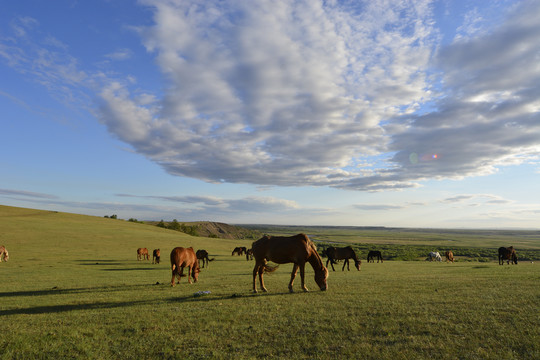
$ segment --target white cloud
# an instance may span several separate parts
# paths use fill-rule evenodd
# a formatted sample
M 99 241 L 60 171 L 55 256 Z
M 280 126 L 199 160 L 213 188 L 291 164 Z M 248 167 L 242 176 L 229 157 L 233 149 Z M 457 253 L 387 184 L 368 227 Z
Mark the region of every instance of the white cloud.
M 540 118 L 537 105 L 540 92 L 540 68 L 537 64 L 540 47 L 540 24 L 536 19 L 540 6 L 539 2 L 526 2 L 514 11 L 505 23 L 488 34 L 465 41 L 457 42 L 439 51 L 438 62 L 444 77 L 444 97 L 435 103 L 438 109 L 429 113 L 410 117 L 406 131 L 393 135 L 391 149 L 397 152 L 392 160 L 397 165 L 394 173 L 403 180 L 416 180 L 432 178 L 461 178 L 495 173 L 499 166 L 520 164 L 537 158 L 540 153 Z M 401 123 L 404 118 L 397 118 L 396 122 Z
M 111 60 L 114 60 L 121 61 L 130 59 L 133 55 L 132 51 L 131 50 L 126 48 L 121 48 L 123 49 L 119 49 L 112 53 L 106 54 L 105 57 Z
M 32 41 L 29 35 L 40 24 L 32 18 L 20 18 L 12 24 L 15 36 L 0 39 L 0 56 L 12 67 L 31 76 L 62 101 L 89 105 L 88 94 L 100 85 L 100 118 L 109 131 L 136 151 L 162 166 L 168 173 L 207 181 L 289 186 L 323 186 L 372 191 L 413 188 L 426 179 L 459 178 L 497 173 L 498 167 L 536 161 L 540 155 L 540 69 L 537 64 L 540 44 L 539 2 L 529 0 L 516 5 L 500 25 L 482 29 L 483 21 L 471 11 L 461 30 L 467 34 L 443 49 L 437 49 L 438 31 L 431 15 L 431 1 L 347 2 L 299 1 L 256 1 L 244 2 L 143 0 L 154 13 L 154 26 L 138 29 L 146 48 L 156 59 L 164 79 L 162 95 L 141 88 L 134 77 L 83 69 L 60 40 L 47 36 L 44 42 Z M 121 51 L 109 54 L 109 58 L 125 59 L 131 51 L 120 46 Z
M 351 165 L 365 157 L 385 151 L 389 137 L 381 126 L 381 121 L 431 97 L 425 71 L 432 52 L 433 31 L 427 2 L 397 2 L 384 7 L 372 2 L 362 3 L 363 11 L 357 11 L 350 5 L 305 1 L 264 1 L 235 3 L 146 0 L 145 4 L 155 9 L 154 26 L 140 31 L 148 50 L 154 53 L 167 81 L 165 95 L 157 106 L 158 114 L 138 104 L 126 88 L 105 89 L 102 93 L 104 111 L 102 119 L 111 132 L 163 167 L 171 174 L 192 177 L 211 182 L 231 182 L 267 185 L 313 185 L 346 186 L 363 181 L 363 171 L 358 172 Z M 378 188 L 412 186 L 393 179 L 375 179 L 364 187 Z

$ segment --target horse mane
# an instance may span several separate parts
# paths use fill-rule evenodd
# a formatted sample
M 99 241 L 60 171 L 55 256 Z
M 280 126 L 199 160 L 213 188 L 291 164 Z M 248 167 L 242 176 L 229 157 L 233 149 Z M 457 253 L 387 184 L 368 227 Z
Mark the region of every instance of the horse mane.
M 306 236 L 307 240 L 308 240 L 308 244 L 312 250 L 311 255 L 308 259 L 308 260 L 314 269 L 316 271 L 316 267 L 321 270 L 325 268 L 322 259 L 318 253 L 316 245 Z

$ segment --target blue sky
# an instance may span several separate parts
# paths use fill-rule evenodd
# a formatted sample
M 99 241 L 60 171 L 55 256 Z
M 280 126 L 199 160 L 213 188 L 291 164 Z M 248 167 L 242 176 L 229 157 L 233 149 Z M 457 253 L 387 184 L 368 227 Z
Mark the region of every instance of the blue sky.
M 538 1 L 258 1 L 116 0 L 2 1 L 0 10 L 0 204 L 102 216 L 116 214 L 123 219 L 196 221 L 205 220 L 238 223 L 464 228 L 540 228 L 540 30 Z

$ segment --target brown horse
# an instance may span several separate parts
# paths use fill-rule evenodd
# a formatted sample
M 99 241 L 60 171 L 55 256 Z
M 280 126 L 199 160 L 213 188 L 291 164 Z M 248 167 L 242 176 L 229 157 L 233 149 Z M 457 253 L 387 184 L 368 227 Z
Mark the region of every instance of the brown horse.
M 340 248 L 338 248 L 331 246 L 324 250 L 322 255 L 327 255 L 328 259 L 325 266 L 328 266 L 329 261 L 331 265 L 334 272 L 335 270 L 333 265 L 338 260 L 345 260 L 342 269 L 343 272 L 346 264 L 348 269 L 350 272 L 349 263 L 349 259 L 353 259 L 355 263 L 355 267 L 360 271 L 361 261 L 357 256 L 351 246 Z
M 9 254 L 5 246 L 0 246 L 0 262 L 5 261 L 7 262 L 9 259 Z
M 454 263 L 454 259 L 453 252 L 449 250 L 445 252 L 446 261 L 444 262 L 450 262 Z
M 235 254 L 239 256 L 246 253 L 247 252 L 247 248 L 245 247 L 235 247 L 233 251 L 232 252 L 232 256 L 236 255 Z
M 206 250 L 200 249 L 201 250 L 197 250 L 196 255 L 200 266 L 200 260 L 202 260 L 202 268 L 204 268 L 206 263 L 207 268 L 209 264 L 209 262 L 214 260 L 214 258 L 210 259 L 209 258 L 209 254 Z
M 378 258 L 377 259 L 377 263 L 378 263 L 380 259 L 381 264 L 383 261 L 382 255 L 380 251 L 376 250 L 373 250 L 368 252 L 367 260 L 369 264 L 369 262 L 373 262 L 374 264 L 374 257 Z
M 137 251 L 137 260 L 149 260 L 149 256 L 148 249 L 146 248 L 138 248 Z
M 498 253 L 499 265 L 504 265 L 504 260 L 506 260 L 508 265 L 509 264 L 511 260 L 512 264 L 518 264 L 518 260 L 517 255 L 513 246 L 511 246 L 507 248 L 505 247 L 501 247 L 498 249 Z
M 247 261 L 252 260 L 253 260 L 253 251 L 251 248 L 246 251 L 246 259 Z
M 256 282 L 256 278 L 258 273 L 261 289 L 267 293 L 263 280 L 263 274 L 266 272 L 274 272 L 279 266 L 272 267 L 266 264 L 268 260 L 279 264 L 294 263 L 288 288 L 290 292 L 293 292 L 293 283 L 298 270 L 300 268 L 301 284 L 303 291 L 308 292 L 304 282 L 305 264 L 309 261 L 315 272 L 315 281 L 322 291 L 327 290 L 327 283 L 328 271 L 324 265 L 312 241 L 304 234 L 300 234 L 289 237 L 270 236 L 266 235 L 252 244 L 252 248 L 255 261 L 255 265 L 253 271 L 253 292 L 257 293 Z
M 194 282 L 198 282 L 198 276 L 200 269 L 196 255 L 192 247 L 187 248 L 179 247 L 175 247 L 171 252 L 170 256 L 172 275 L 171 286 L 175 286 L 175 277 L 178 277 L 178 284 L 180 280 L 183 275 L 184 267 L 188 267 L 188 282 L 192 284 L 191 278 L 193 277 Z
M 152 263 L 159 264 L 160 262 L 160 249 L 154 249 L 153 252 L 153 258 Z

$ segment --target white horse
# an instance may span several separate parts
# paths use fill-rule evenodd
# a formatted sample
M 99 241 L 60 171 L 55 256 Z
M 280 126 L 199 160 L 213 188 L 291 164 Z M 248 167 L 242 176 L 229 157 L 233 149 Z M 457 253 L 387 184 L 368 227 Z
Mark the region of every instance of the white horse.
M 8 261 L 9 257 L 8 251 L 7 250 L 4 246 L 0 246 L 0 262 L 2 262 L 2 260 L 7 261 Z
M 439 252 L 431 252 L 428 254 L 428 258 L 425 260 L 433 261 L 437 261 L 442 262 L 442 258 Z

